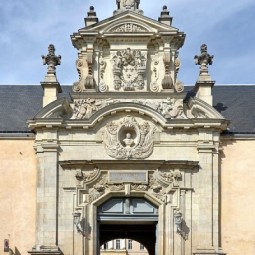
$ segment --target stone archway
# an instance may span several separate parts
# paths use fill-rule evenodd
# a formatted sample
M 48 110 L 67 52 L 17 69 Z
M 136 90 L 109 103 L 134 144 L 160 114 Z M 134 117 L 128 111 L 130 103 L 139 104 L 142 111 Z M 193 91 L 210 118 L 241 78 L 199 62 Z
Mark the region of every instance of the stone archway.
M 104 203 L 98 207 L 97 214 L 99 241 L 99 246 L 111 240 L 116 239 L 131 239 L 137 241 L 145 246 L 148 251 L 149 255 L 156 255 L 157 237 L 158 209 L 148 201 L 143 198 L 138 198 L 132 197 L 130 198 L 111 198 Z

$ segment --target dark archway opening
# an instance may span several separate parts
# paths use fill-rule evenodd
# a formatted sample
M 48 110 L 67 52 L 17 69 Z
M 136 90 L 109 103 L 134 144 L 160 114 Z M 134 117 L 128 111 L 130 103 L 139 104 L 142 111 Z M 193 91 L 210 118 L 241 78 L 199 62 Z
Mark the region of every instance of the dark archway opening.
M 157 231 L 158 215 L 158 211 L 157 207 L 152 204 L 144 198 L 134 198 L 111 198 L 104 203 L 98 207 L 97 215 L 98 223 L 98 232 L 99 238 L 98 243 L 99 247 L 105 243 L 112 240 L 117 239 L 131 239 L 136 241 L 145 246 L 149 254 L 150 255 L 156 255 L 157 239 Z
M 100 224 L 99 227 L 99 231 L 100 235 L 99 238 L 100 242 L 100 246 L 107 242 L 112 240 L 115 239 L 131 239 L 136 241 L 144 245 L 148 251 L 149 255 L 155 255 L 156 237 L 156 223 L 152 224 L 134 224 L 130 223 L 128 224 Z

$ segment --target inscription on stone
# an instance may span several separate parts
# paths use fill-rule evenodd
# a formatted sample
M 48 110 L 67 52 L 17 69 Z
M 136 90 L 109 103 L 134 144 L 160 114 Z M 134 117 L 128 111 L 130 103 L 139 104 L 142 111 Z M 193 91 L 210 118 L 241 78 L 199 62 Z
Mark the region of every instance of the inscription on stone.
M 143 171 L 145 172 L 138 171 L 140 172 L 126 171 L 124 171 L 120 172 L 110 171 L 109 174 L 109 183 L 139 183 L 146 184 L 148 183 L 147 179 L 147 172 Z

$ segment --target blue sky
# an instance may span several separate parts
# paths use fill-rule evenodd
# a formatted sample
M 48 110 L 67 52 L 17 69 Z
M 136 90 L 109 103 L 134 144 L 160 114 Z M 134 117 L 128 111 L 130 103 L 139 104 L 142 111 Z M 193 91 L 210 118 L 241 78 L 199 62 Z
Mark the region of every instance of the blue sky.
M 38 84 L 43 80 L 47 67 L 42 65 L 41 55 L 47 54 L 47 47 L 52 42 L 56 48 L 56 54 L 62 56 L 62 64 L 57 69 L 58 80 L 62 84 L 71 84 L 79 78 L 75 66 L 75 61 L 77 57 L 77 50 L 71 45 L 70 35 L 84 26 L 84 17 L 86 17 L 89 6 L 93 5 L 100 21 L 110 17 L 116 8 L 115 0 L 8 0 L 1 0 L 0 7 L 0 84 Z M 178 78 L 186 84 L 195 84 L 200 67 L 194 65 L 194 55 L 199 54 L 201 44 L 206 43 L 208 47 L 208 52 L 214 55 L 214 63 L 209 69 L 214 80 L 219 84 L 255 84 L 255 20 L 254 16 L 255 10 L 255 0 L 249 0 L 145 0 L 141 0 L 140 8 L 144 11 L 144 15 L 157 20 L 160 14 L 163 5 L 167 5 L 173 20 L 173 26 L 186 33 L 186 41 L 179 54 L 182 63 Z

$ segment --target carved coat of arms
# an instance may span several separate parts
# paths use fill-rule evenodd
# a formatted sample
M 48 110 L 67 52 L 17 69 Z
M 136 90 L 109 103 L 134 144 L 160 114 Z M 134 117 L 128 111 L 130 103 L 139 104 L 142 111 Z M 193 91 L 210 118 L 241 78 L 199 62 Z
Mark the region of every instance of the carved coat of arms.
M 129 47 L 125 50 L 120 50 L 116 52 L 113 56 L 112 61 L 113 59 L 113 68 L 114 82 L 114 86 L 116 90 L 120 90 L 122 88 L 126 91 L 133 91 L 136 89 L 143 89 L 145 84 L 144 81 L 144 77 L 146 69 L 146 64 L 147 58 L 138 50 L 131 50 Z
M 153 149 L 153 138 L 155 127 L 152 127 L 147 121 L 139 125 L 134 117 L 128 116 L 118 122 L 109 122 L 106 126 L 103 136 L 104 145 L 107 153 L 110 156 L 117 159 L 131 159 L 129 158 L 138 159 L 143 159 L 147 157 L 152 153 Z

